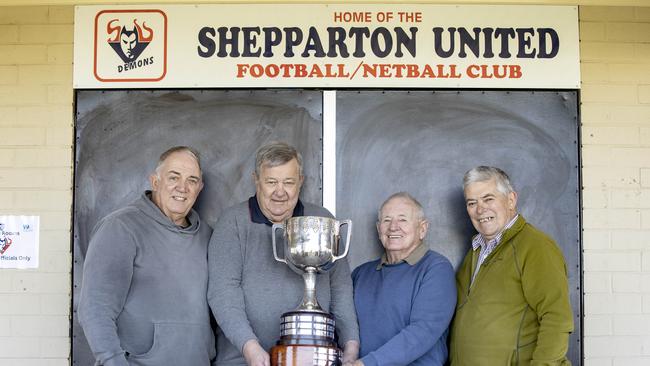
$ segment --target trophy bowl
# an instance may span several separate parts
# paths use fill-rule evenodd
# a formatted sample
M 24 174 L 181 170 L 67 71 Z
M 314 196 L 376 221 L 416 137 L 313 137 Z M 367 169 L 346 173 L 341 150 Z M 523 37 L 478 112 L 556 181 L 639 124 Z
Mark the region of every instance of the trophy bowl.
M 276 260 L 287 264 L 292 270 L 301 275 L 312 268 L 318 273 L 328 271 L 336 261 L 346 256 L 348 252 L 351 229 L 351 220 L 338 221 L 332 218 L 312 216 L 290 217 L 284 224 L 274 224 L 272 230 L 273 236 L 272 240 L 274 256 Z M 275 231 L 281 228 L 284 229 L 284 259 L 278 256 Z M 344 225 L 348 225 L 347 235 L 343 254 L 339 255 L 340 227 Z

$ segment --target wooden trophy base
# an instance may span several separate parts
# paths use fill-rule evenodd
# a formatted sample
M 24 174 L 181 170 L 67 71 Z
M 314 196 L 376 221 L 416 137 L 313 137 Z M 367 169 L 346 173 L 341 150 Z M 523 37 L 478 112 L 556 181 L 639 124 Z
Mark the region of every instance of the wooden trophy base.
M 271 366 L 340 366 L 340 351 L 337 347 L 333 346 L 305 345 L 276 345 L 271 350 Z

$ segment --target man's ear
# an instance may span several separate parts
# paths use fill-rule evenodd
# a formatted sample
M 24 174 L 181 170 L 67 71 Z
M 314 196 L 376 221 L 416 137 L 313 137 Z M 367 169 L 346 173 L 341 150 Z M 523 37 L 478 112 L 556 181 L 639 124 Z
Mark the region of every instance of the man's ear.
M 160 181 L 157 175 L 157 174 L 153 173 L 155 174 L 151 174 L 149 178 L 150 180 L 151 190 L 154 191 L 158 191 L 158 189 Z
M 429 226 L 429 222 L 425 219 L 422 219 L 419 225 L 420 228 L 419 233 L 419 239 L 422 240 L 425 238 L 428 231 Z
M 516 211 L 517 198 L 518 198 L 517 192 L 513 192 L 515 191 L 508 193 L 508 208 L 514 211 Z

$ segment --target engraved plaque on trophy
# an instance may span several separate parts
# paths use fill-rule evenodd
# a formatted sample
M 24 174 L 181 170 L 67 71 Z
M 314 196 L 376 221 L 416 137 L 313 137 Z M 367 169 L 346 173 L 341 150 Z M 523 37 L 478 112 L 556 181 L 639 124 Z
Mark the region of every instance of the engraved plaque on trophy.
M 335 318 L 321 308 L 316 299 L 316 276 L 331 269 L 336 261 L 346 256 L 349 248 L 351 229 L 351 220 L 338 221 L 327 217 L 306 216 L 289 218 L 284 224 L 274 224 L 272 228 L 273 252 L 276 260 L 285 263 L 294 271 L 302 276 L 305 284 L 303 299 L 297 309 L 283 314 L 281 318 L 281 337 L 271 351 L 271 364 L 275 366 L 332 366 L 341 364 L 341 351 L 337 346 L 335 339 Z M 277 229 L 284 229 L 284 259 L 278 256 L 275 235 Z M 340 228 L 347 224 L 347 234 L 343 249 L 343 253 L 339 256 Z

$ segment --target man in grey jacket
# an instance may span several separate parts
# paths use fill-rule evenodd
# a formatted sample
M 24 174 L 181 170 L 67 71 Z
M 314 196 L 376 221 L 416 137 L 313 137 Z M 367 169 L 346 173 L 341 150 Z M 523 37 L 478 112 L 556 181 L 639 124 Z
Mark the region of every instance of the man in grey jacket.
M 94 229 L 84 265 L 82 290 L 78 309 L 79 320 L 98 365 L 113 366 L 141 365 L 148 366 L 209 365 L 215 354 L 214 336 L 210 326 L 209 311 L 206 296 L 208 278 L 207 257 L 207 246 L 211 233 L 210 227 L 202 222 L 192 207 L 203 186 L 199 155 L 189 147 L 179 146 L 170 149 L 163 153 L 150 180 L 152 190 L 144 193 L 138 200 L 102 219 Z
M 304 281 L 285 264 L 275 261 L 272 250 L 271 226 L 294 216 L 332 216 L 327 210 L 320 206 L 301 202 L 298 198 L 303 181 L 301 156 L 295 148 L 284 143 L 271 143 L 258 149 L 253 177 L 256 187 L 256 195 L 244 202 L 226 210 L 218 221 L 209 245 L 209 279 L 208 300 L 220 329 L 217 339 L 217 366 L 228 365 L 270 366 L 269 350 L 280 337 L 280 318 L 283 313 L 295 309 L 303 296 Z M 344 347 L 343 363 L 356 360 L 359 346 L 358 329 L 352 295 L 352 285 L 348 261 L 336 261 L 333 270 L 317 276 L 316 291 L 319 304 L 336 317 L 336 329 L 340 346 Z

